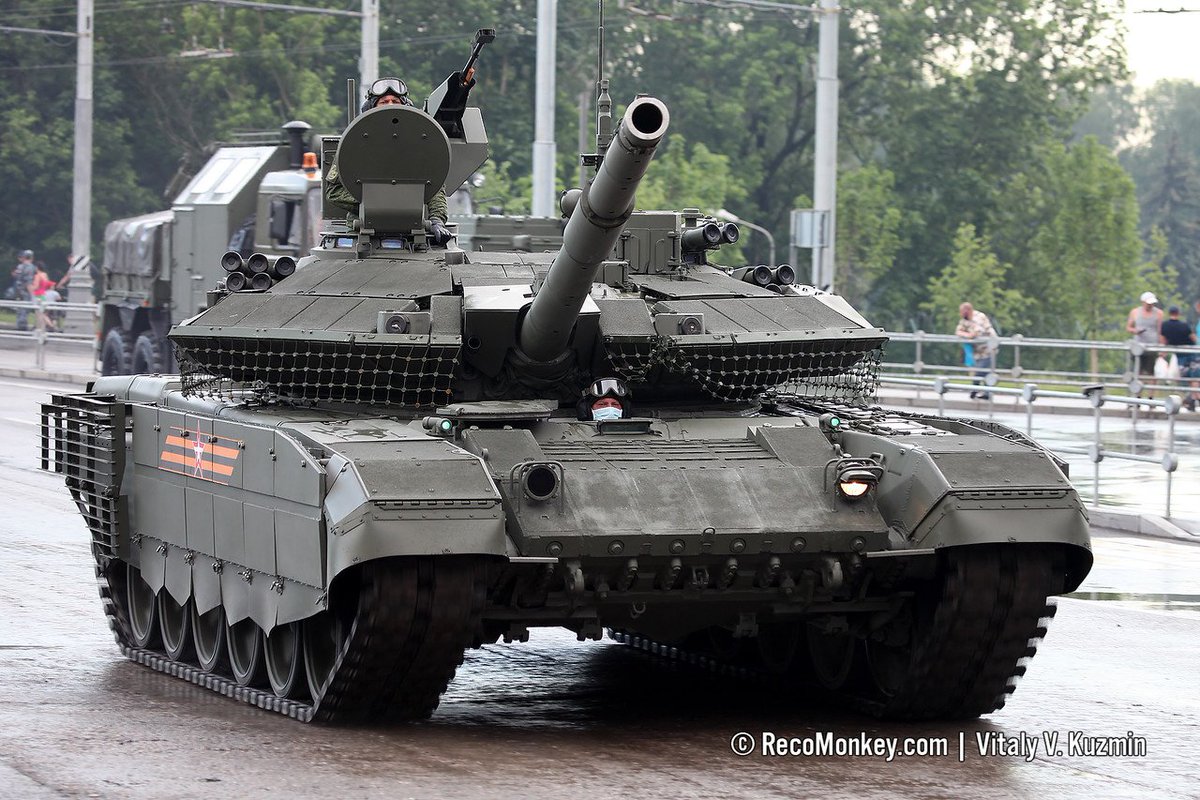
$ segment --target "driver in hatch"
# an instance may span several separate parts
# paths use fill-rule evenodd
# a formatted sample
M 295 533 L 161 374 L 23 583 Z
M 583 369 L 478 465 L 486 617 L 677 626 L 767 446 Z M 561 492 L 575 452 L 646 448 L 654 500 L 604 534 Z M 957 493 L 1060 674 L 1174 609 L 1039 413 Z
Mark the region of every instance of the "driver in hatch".
M 577 405 L 577 415 L 580 420 L 591 420 L 598 421 L 613 420 L 630 417 L 632 413 L 631 395 L 625 382 L 617 378 L 603 378 L 592 383 L 583 393 Z

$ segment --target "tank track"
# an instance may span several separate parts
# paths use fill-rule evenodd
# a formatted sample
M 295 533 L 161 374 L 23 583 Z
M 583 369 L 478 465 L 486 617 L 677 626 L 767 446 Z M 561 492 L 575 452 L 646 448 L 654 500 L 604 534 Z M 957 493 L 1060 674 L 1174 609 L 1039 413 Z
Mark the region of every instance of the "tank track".
M 889 697 L 881 697 L 860 658 L 851 683 L 839 691 L 820 690 L 864 713 L 881 718 L 905 720 L 965 720 L 1003 708 L 1046 633 L 1057 606 L 1048 597 L 1053 589 L 1052 551 L 1047 548 L 988 546 L 967 547 L 949 554 L 929 626 L 913 649 L 904 686 Z M 661 658 L 685 663 L 706 670 L 775 685 L 796 686 L 790 677 L 782 683 L 779 675 L 747 660 L 726 661 L 710 652 L 695 652 L 629 632 L 609 629 L 611 639 Z M 986 585 L 994 586 L 995 591 L 980 591 Z
M 122 654 L 132 661 L 222 695 L 303 722 L 352 722 L 425 719 L 432 714 L 461 661 L 466 648 L 475 643 L 485 596 L 483 565 L 467 559 L 405 559 L 364 565 L 353 621 L 322 695 L 311 703 L 279 697 L 272 690 L 243 686 L 230 677 L 171 660 L 162 652 L 134 646 L 124 605 L 116 599 L 108 570 L 124 566 L 118 559 L 96 559 L 96 577 L 105 614 Z

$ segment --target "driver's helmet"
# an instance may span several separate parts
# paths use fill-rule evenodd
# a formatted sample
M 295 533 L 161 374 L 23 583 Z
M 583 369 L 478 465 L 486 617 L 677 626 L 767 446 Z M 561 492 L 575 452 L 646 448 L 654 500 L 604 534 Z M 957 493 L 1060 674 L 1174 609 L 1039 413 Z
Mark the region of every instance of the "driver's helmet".
M 592 406 L 601 398 L 612 398 L 620 404 L 622 418 L 627 418 L 631 416 L 633 410 L 630 391 L 624 381 L 615 377 L 608 377 L 596 380 L 585 388 L 580 399 L 577 404 L 577 417 L 581 420 L 593 420 Z
M 414 106 L 408 95 L 408 90 L 404 81 L 394 77 L 381 78 L 373 82 L 368 89 L 366 96 L 361 108 L 363 112 L 375 107 L 383 96 L 390 94 L 400 99 L 402 105 Z

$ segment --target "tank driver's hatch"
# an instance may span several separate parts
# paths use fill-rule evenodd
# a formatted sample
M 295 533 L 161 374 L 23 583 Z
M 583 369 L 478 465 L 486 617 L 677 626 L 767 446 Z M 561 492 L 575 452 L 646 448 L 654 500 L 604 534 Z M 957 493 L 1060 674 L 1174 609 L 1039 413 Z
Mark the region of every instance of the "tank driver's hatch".
M 336 159 L 341 181 L 360 204 L 360 215 L 365 227 L 381 232 L 406 233 L 424 226 L 424 206 L 445 183 L 450 167 L 450 143 L 441 126 L 423 111 L 411 107 L 390 105 L 368 111 L 357 117 L 345 131 L 337 150 Z

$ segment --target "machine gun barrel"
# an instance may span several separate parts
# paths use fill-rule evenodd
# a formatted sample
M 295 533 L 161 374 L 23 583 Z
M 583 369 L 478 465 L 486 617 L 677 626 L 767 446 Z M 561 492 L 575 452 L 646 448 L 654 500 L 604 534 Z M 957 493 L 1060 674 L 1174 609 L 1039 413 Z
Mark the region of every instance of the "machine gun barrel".
M 599 266 L 611 253 L 634 207 L 634 194 L 669 123 L 669 110 L 659 99 L 640 96 L 630 104 L 592 182 L 584 190 L 565 228 L 563 244 L 522 323 L 519 339 L 520 349 L 534 361 L 548 361 L 560 355 L 567 347 L 572 329 L 591 287 Z

